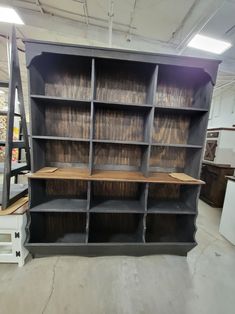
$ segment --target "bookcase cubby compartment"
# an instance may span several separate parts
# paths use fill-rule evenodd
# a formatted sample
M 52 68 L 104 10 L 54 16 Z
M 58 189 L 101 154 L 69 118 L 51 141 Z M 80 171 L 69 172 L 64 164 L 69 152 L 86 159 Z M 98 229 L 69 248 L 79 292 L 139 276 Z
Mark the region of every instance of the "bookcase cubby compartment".
M 157 106 L 177 108 L 195 108 L 208 109 L 209 103 L 204 101 L 206 96 L 208 84 L 210 84 L 210 76 L 202 69 L 190 67 L 175 66 L 169 65 L 159 65 L 157 90 L 156 94 Z
M 188 147 L 186 148 L 182 147 L 160 146 L 152 146 L 151 149 L 150 159 L 149 163 L 151 172 L 183 172 L 198 179 L 199 175 L 199 166 L 201 153 L 201 149 Z
M 68 212 L 64 213 L 62 212 L 58 213 L 32 212 L 31 215 L 30 234 L 30 238 L 29 243 L 78 243 L 85 243 L 86 239 L 86 213 L 70 213 Z
M 94 169 L 113 170 L 120 170 L 141 171 L 142 167 L 144 167 L 144 154 L 147 149 L 147 145 L 134 145 L 120 144 L 114 143 L 116 144 L 102 143 L 94 143 Z
M 35 122 L 32 126 L 32 136 L 49 136 L 71 138 L 86 139 L 90 139 L 90 115 L 91 109 L 90 102 L 80 101 L 67 100 L 55 99 L 42 96 L 36 97 L 32 97 L 32 107 L 31 112 L 33 119 L 34 117 Z
M 70 99 L 87 100 L 91 100 L 91 58 L 79 56 L 67 55 L 52 53 L 43 53 L 43 54 L 34 58 L 31 63 L 32 74 L 30 78 L 31 88 L 31 94 L 45 95 L 54 97 L 58 97 Z
M 84 168 L 88 168 L 89 158 L 89 142 L 71 141 L 58 140 L 50 139 L 51 140 L 45 139 L 33 139 L 34 162 L 33 166 L 34 172 L 44 167 L 59 167 L 63 168 L 70 167 Z
M 160 184 L 150 183 L 148 191 L 148 200 L 147 204 L 148 212 L 165 213 L 169 213 L 196 214 L 196 202 L 199 191 L 199 186 L 194 186 L 179 184 Z
M 95 93 L 96 99 L 101 101 L 140 104 L 144 104 L 151 103 L 151 93 L 150 89 L 151 83 L 153 79 L 156 65 L 149 63 L 138 62 L 134 62 L 118 60 L 114 60 L 96 59 L 96 89 Z
M 196 112 L 196 114 L 190 114 L 190 111 L 181 114 L 175 111 L 161 112 L 161 110 L 157 110 L 155 111 L 152 138 L 153 143 L 175 144 L 197 146 L 203 146 L 204 140 L 203 135 L 201 131 L 204 127 L 204 123 L 207 119 L 207 115 L 203 112 Z
M 89 233 L 89 237 L 88 242 L 93 243 L 105 243 L 110 242 L 115 243 L 130 243 L 134 242 L 141 243 L 143 242 L 143 214 L 121 213 L 91 213 L 90 216 Z
M 148 130 L 147 123 L 149 119 L 150 109 L 147 107 L 125 106 L 121 105 L 95 104 L 95 118 L 94 137 L 95 139 L 115 141 L 116 140 L 122 141 L 139 142 L 148 142 Z
M 144 202 L 146 190 L 146 184 L 142 183 L 128 182 L 120 182 L 96 181 L 92 182 L 91 189 L 91 211 L 94 212 L 145 212 L 145 206 Z
M 86 211 L 88 207 L 87 201 L 88 195 L 88 181 L 55 179 L 41 180 L 35 179 L 37 180 L 30 180 L 30 186 L 36 192 L 32 192 L 30 202 L 30 212 L 73 212 Z
M 194 236 L 195 230 L 194 222 L 195 218 L 195 215 L 165 214 L 148 214 L 146 220 L 146 228 L 145 241 L 148 242 L 195 242 Z

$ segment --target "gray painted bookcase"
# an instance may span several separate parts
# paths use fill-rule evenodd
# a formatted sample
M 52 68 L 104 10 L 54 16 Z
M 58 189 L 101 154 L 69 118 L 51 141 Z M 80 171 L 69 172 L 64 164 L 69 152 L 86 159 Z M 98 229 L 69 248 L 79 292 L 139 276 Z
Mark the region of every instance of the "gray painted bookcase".
M 212 92 L 216 78 L 219 61 L 94 47 L 68 45 L 26 40 L 26 56 L 29 80 L 31 127 L 32 172 L 29 177 L 30 211 L 30 223 L 26 246 L 33 255 L 76 254 L 91 256 L 123 254 L 132 255 L 141 255 L 161 253 L 185 255 L 196 245 L 195 238 L 198 194 L 202 183 L 199 179 L 201 160 L 204 145 Z M 184 173 L 192 177 L 187 182 L 173 177 L 169 173 Z

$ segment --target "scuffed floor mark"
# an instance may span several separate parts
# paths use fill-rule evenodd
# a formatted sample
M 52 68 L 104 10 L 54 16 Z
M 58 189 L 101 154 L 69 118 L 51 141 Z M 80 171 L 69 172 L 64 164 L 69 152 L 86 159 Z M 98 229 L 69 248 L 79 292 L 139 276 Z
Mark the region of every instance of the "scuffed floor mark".
M 193 268 L 192 277 L 193 279 L 197 271 L 197 265 L 201 257 L 209 247 L 215 243 L 218 239 L 217 238 L 207 244 L 201 251 L 200 253 L 195 260 Z
M 52 279 L 50 292 L 45 304 L 42 311 L 42 314 L 44 314 L 47 308 L 53 294 L 55 285 L 55 277 L 56 267 L 58 263 L 59 259 L 59 256 L 58 256 L 54 264 L 52 271 Z

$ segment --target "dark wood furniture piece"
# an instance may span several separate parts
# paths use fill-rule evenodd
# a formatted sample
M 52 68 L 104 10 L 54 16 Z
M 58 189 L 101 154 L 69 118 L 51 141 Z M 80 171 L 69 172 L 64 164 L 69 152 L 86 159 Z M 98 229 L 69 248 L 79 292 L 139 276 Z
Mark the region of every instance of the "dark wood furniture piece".
M 199 179 L 201 160 L 208 118 L 208 112 L 219 61 L 91 47 L 57 44 L 27 40 L 26 45 L 26 54 L 29 77 L 31 118 L 32 170 L 29 181 L 31 223 L 29 229 L 29 237 L 26 245 L 32 254 L 40 255 L 51 254 L 110 255 L 118 254 L 137 255 L 161 253 L 186 255 L 195 245 L 195 220 L 197 213 L 197 203 L 201 181 Z M 193 177 L 188 182 L 170 177 L 170 172 L 183 172 Z
M 214 207 L 222 208 L 224 200 L 227 183 L 226 177 L 234 174 L 234 168 L 229 165 L 217 164 L 212 163 L 208 162 L 203 162 L 202 165 L 201 178 L 206 184 L 201 187 L 200 198 L 208 204 Z

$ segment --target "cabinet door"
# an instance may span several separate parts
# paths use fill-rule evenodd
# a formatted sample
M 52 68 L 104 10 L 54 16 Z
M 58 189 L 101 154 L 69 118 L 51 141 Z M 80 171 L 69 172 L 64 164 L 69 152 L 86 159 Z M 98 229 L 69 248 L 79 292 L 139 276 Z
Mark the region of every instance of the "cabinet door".
M 215 187 L 218 176 L 216 172 L 210 171 L 209 167 L 207 165 L 203 165 L 202 168 L 201 178 L 206 184 L 201 186 L 201 195 L 205 198 L 212 203 L 214 202 L 212 200 L 216 197 L 215 194 Z
M 204 160 L 214 161 L 215 157 L 215 155 L 217 144 L 217 140 L 207 140 L 206 144 L 206 148 L 204 158 Z

